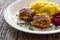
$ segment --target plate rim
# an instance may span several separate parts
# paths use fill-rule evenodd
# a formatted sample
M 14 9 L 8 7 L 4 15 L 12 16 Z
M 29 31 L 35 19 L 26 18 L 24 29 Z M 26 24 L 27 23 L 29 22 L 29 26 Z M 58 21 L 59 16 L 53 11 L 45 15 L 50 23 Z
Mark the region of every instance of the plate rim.
M 12 25 L 9 21 L 11 20 L 8 19 L 7 21 L 6 14 L 8 12 L 6 12 L 10 6 L 20 1 L 22 1 L 24 0 L 21 0 L 17 1 L 16 1 L 12 3 L 5 9 L 4 16 L 5 21 L 14 28 L 20 31 L 21 31 L 34 34 L 51 34 L 60 32 L 60 29 L 52 31 L 48 31 L 44 32 L 43 30 L 43 32 L 35 31 L 28 30 L 24 30 L 20 28 L 21 29 L 17 28 L 15 27 L 17 26 Z

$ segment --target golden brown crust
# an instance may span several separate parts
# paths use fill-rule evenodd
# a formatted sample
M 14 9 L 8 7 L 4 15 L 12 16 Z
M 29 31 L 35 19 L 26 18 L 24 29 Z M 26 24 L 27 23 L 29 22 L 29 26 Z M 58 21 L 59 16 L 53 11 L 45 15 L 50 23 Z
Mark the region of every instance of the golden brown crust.
M 24 8 L 20 10 L 19 13 L 19 18 L 25 20 L 32 20 L 33 16 L 37 13 L 32 9 L 28 8 Z
M 44 14 L 39 14 L 33 17 L 32 25 L 33 25 L 40 28 L 44 28 L 49 27 L 50 23 L 51 25 L 51 21 L 50 17 Z

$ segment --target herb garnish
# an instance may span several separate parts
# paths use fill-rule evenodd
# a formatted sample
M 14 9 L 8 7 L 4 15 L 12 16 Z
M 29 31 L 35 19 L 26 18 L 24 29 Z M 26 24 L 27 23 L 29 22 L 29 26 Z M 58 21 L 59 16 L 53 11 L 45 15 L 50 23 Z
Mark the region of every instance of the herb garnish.
M 30 29 L 28 30 L 33 30 L 32 26 L 33 28 L 33 26 L 30 21 L 24 21 L 24 23 L 17 23 L 18 25 L 23 26 L 23 25 L 28 27 Z

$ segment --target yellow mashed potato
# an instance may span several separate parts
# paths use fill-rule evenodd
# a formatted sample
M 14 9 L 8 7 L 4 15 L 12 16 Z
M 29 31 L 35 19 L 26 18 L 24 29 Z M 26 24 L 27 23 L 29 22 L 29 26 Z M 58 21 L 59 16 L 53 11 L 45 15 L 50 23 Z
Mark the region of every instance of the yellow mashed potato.
M 50 16 L 56 12 L 58 11 L 58 5 L 52 2 L 44 1 L 34 1 L 36 2 L 32 2 L 29 6 L 29 8 L 35 9 L 34 10 L 38 13 L 42 13 L 46 14 Z

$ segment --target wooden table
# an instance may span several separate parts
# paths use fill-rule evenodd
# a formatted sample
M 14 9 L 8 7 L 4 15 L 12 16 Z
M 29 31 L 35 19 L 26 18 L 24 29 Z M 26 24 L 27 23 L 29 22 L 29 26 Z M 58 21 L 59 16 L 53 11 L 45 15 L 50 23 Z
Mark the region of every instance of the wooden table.
M 39 35 L 26 33 L 19 31 L 13 28 L 9 25 L 7 23 L 4 19 L 4 18 L 3 14 L 7 6 L 11 3 L 17 0 L 0 0 L 0 40 L 60 40 L 60 33 L 47 35 Z

